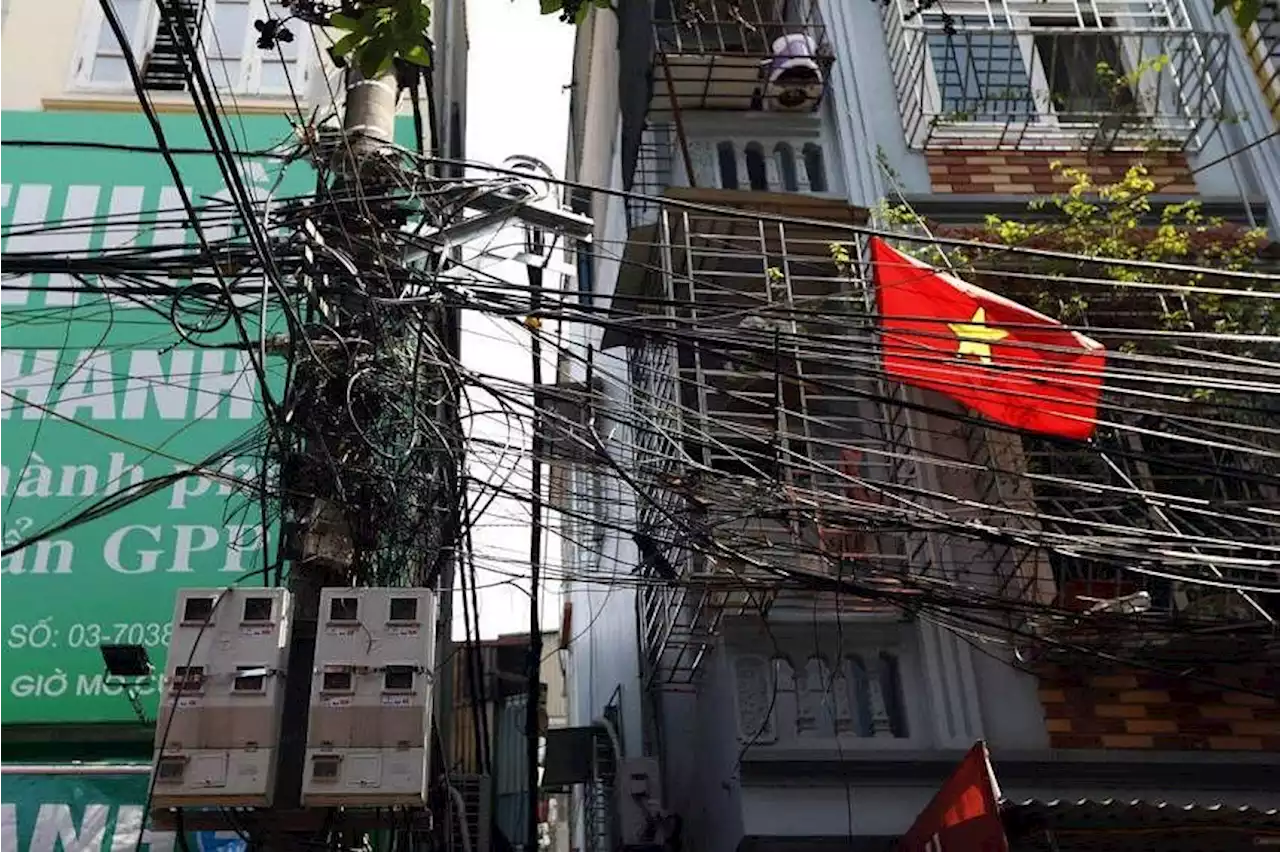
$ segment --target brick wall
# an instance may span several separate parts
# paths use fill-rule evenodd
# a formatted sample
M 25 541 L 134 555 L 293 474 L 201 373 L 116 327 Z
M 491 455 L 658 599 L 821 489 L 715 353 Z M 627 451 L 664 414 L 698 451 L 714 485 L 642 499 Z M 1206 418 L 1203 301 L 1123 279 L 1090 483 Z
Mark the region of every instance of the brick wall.
M 1209 666 L 1197 674 L 1202 678 L 1228 684 L 1238 684 L 1265 695 L 1231 690 L 1184 678 L 1139 671 L 1101 671 L 1096 667 L 1070 667 L 1053 665 L 1041 668 L 1039 695 L 1052 748 L 1069 749 L 1127 749 L 1280 751 L 1280 700 L 1266 695 L 1280 695 L 1280 666 Z
M 1176 152 L 1156 152 L 1142 155 L 1069 152 L 1063 153 L 1010 151 L 1006 152 L 949 150 L 926 152 L 932 188 L 934 193 L 978 194 L 1043 195 L 1062 191 L 1069 184 L 1049 166 L 1054 162 L 1086 169 L 1097 183 L 1107 183 L 1120 179 L 1133 162 L 1144 162 L 1160 194 L 1196 194 L 1197 190 L 1184 155 Z

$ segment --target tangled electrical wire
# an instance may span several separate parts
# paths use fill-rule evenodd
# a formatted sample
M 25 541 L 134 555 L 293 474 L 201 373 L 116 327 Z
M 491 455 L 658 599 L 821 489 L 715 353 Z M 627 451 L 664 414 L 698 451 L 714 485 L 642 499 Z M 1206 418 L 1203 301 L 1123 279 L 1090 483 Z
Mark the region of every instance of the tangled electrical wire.
M 765 222 L 788 247 L 780 272 L 792 291 L 780 298 L 776 279 L 743 271 L 777 255 L 725 228 L 725 221 L 745 222 L 738 231 L 761 230 L 760 219 L 736 219 L 673 204 L 665 212 L 677 237 L 639 263 L 600 243 L 596 255 L 615 253 L 650 288 L 605 308 L 552 288 L 541 294 L 538 331 L 572 372 L 593 375 L 570 406 L 608 423 L 608 441 L 587 438 L 580 421 L 547 411 L 548 428 L 576 441 L 570 465 L 589 478 L 624 474 L 635 495 L 612 493 L 606 502 L 635 501 L 639 538 L 644 563 L 634 581 L 680 582 L 695 562 L 721 565 L 731 584 L 752 573 L 766 586 L 810 583 L 786 564 L 824 565 L 835 546 L 848 546 L 862 570 L 897 578 L 967 579 L 974 597 L 1005 608 L 1023 607 L 998 565 L 935 566 L 936 573 L 912 571 L 903 545 L 913 534 L 943 536 L 980 551 L 1075 565 L 1084 580 L 1144 577 L 1163 581 L 1158 606 L 1186 613 L 1208 589 L 1268 597 L 1276 587 L 1276 443 L 1267 423 L 1276 409 L 1275 339 L 1145 328 L 1131 287 L 1108 323 L 1077 326 L 1114 348 L 1099 435 L 1088 447 L 1013 436 L 937 398 L 913 399 L 887 384 L 877 359 L 865 278 L 837 273 L 828 244 L 857 234 L 781 221 Z M 531 290 L 441 257 L 431 237 L 485 195 L 509 199 L 519 177 L 437 180 L 419 155 L 399 150 L 394 183 L 333 189 L 326 198 L 275 198 L 268 233 L 288 235 L 270 245 L 272 264 L 291 287 L 269 307 L 287 318 L 288 340 L 271 339 L 271 352 L 285 355 L 292 383 L 270 437 L 288 451 L 281 478 L 297 492 L 331 495 L 343 505 L 361 577 L 390 580 L 408 553 L 455 552 L 460 531 L 457 496 L 467 475 L 461 414 L 468 387 L 484 390 L 527 433 L 534 410 L 531 389 L 466 368 L 450 341 L 449 316 L 458 311 L 485 312 L 527 335 Z M 230 238 L 200 252 L 183 245 L 58 256 L 30 253 L 5 258 L 15 274 L 60 270 L 167 317 L 190 343 L 250 316 L 265 268 L 245 240 Z M 566 529 L 608 524 L 615 506 L 593 506 L 589 488 L 564 507 Z M 884 428 L 908 412 L 925 421 L 929 455 Z M 173 284 L 175 276 L 215 265 L 233 274 L 225 290 L 202 280 Z M 1275 290 L 1235 288 L 1226 275 L 1224 300 L 1269 300 Z M 384 205 L 403 227 L 379 232 L 363 226 Z M 547 335 L 555 323 L 587 330 L 595 345 Z M 1106 294 L 1116 286 L 1081 266 L 1078 285 Z M 694 259 L 679 270 L 656 261 L 674 250 Z M 1177 289 L 1150 281 L 1153 298 L 1165 300 Z M 714 253 L 728 260 L 696 270 L 697 257 Z M 340 326 L 327 318 L 335 312 L 363 318 Z M 262 350 L 265 328 L 241 347 Z M 1007 271 L 989 260 L 974 276 Z M 504 453 L 527 454 L 527 446 L 503 445 Z M 51 228 L 88 227 L 88 223 L 48 223 Z M 1226 566 L 1222 577 L 1211 576 L 1206 565 Z M 1004 445 L 1025 445 L 1021 459 Z
M 905 391 L 883 372 L 863 239 L 875 229 L 580 187 L 648 212 L 624 242 L 594 241 L 590 252 L 621 271 L 610 299 L 548 282 L 521 284 L 493 275 L 456 250 L 449 231 L 483 213 L 492 225 L 543 199 L 547 186 L 515 171 L 455 162 L 387 145 L 374 168 L 344 169 L 348 141 L 332 121 L 312 124 L 263 155 L 316 170 L 316 193 L 254 197 L 235 165 L 243 156 L 219 130 L 220 106 L 193 43 L 186 75 L 231 199 L 195 208 L 192 199 L 134 216 L 10 226 L 6 240 L 80 236 L 105 225 L 141 235 L 115 249 L 7 251 L 4 274 L 36 293 L 76 292 L 80 319 L 107 303 L 151 312 L 188 346 L 243 352 L 265 415 L 262 427 L 190 467 L 215 478 L 228 458 L 262 459 L 262 476 L 233 484 L 259 506 L 262 526 L 281 525 L 284 563 L 330 572 L 341 584 L 430 585 L 458 565 L 466 619 L 476 616 L 477 566 L 514 583 L 527 577 L 528 559 L 476 546 L 472 534 L 485 523 L 526 525 L 542 511 L 531 466 L 547 463 L 564 556 L 543 581 L 636 592 L 649 683 L 661 684 L 712 643 L 726 614 L 762 614 L 780 602 L 819 599 L 843 608 L 904 613 L 1019 656 L 1034 648 L 1149 666 L 1189 641 L 1217 640 L 1216 660 L 1255 660 L 1274 642 L 1280 590 L 1280 345 L 1272 320 L 1280 291 L 1271 270 L 1211 271 L 1188 266 L 1075 257 L 1036 246 L 990 246 L 969 235 L 896 234 L 908 248 L 964 248 L 969 258 L 956 273 L 1023 302 L 1064 287 L 1088 297 L 1065 324 L 1106 344 L 1110 363 L 1097 436 L 1088 444 L 1029 437 L 980 419 L 939 395 Z M 465 346 L 499 342 L 531 350 L 534 337 L 557 361 L 558 384 L 550 389 L 469 366 Z M 5 544 L 5 557 L 162 490 L 185 473 L 144 481 Z M 1255 332 L 1224 331 L 1185 302 L 1189 275 L 1225 312 L 1264 314 Z M 6 308 L 5 324 L 67 322 L 55 307 Z M 495 341 L 460 333 L 464 314 L 488 317 Z M 5 391 L 14 409 L 42 403 Z M 172 162 L 174 152 L 157 129 L 156 149 Z M 1122 286 L 1104 273 L 1117 265 L 1129 272 Z M 552 242 L 542 255 L 584 247 Z M 1154 320 L 1181 311 L 1176 329 Z M 532 459 L 535 428 L 543 451 Z

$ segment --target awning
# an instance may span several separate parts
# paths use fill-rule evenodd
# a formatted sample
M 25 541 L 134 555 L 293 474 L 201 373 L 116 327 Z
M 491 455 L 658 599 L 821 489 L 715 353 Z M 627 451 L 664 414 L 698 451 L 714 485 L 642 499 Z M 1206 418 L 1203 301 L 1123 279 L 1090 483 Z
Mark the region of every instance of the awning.
M 1001 816 L 1013 852 L 1089 850 L 1095 852 L 1184 852 L 1249 850 L 1256 852 L 1270 848 L 1280 850 L 1280 810 L 1210 804 L 1175 804 L 1162 802 L 1085 799 L 1076 801 L 1054 800 L 1001 801 Z
M 978 741 L 898 843 L 896 852 L 935 852 L 954 849 L 987 852 L 1215 852 L 1255 852 L 1270 848 L 1280 851 L 1280 810 L 1197 803 L 1187 804 L 1116 799 L 1044 800 L 1012 800 L 1002 796 L 983 741 Z

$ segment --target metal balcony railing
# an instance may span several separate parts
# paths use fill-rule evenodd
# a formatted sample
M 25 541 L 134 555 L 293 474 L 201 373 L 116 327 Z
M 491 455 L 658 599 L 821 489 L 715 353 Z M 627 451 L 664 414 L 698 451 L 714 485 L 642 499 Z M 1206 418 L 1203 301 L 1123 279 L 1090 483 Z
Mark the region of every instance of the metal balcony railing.
M 908 143 L 917 148 L 1026 149 L 1180 150 L 1196 146 L 1204 129 L 1223 118 L 1221 89 L 1228 49 L 1227 35 L 1192 30 L 1181 7 L 1154 3 L 1135 13 L 1136 4 L 1013 0 L 1004 4 L 966 3 L 950 14 L 933 11 L 913 13 L 894 3 L 884 10 L 890 61 Z
M 1044 532 L 1071 540 L 1076 545 L 1049 553 L 1057 593 L 1054 603 L 1067 610 L 1142 620 L 1154 626 L 1179 625 L 1187 636 L 1267 626 L 1280 612 L 1266 595 L 1242 593 L 1231 586 L 1264 587 L 1274 579 L 1269 565 L 1280 542 L 1257 508 L 1280 505 L 1280 489 L 1265 460 L 1232 451 L 1186 444 L 1177 424 L 1152 422 L 1161 428 L 1148 434 L 1101 432 L 1094 447 L 1072 449 L 1025 437 L 1028 470 L 1038 478 L 1032 489 Z M 1145 529 L 1155 538 L 1144 547 L 1159 549 L 1163 540 L 1200 556 L 1177 571 L 1188 580 L 1172 580 L 1164 570 L 1146 570 L 1142 545 L 1133 544 Z M 1134 550 L 1129 560 L 1092 558 L 1096 547 L 1112 552 Z M 1199 544 L 1179 545 L 1186 538 Z
M 1143 653 L 1164 653 L 1273 632 L 1280 610 L 1273 595 L 1238 590 L 1273 586 L 1280 539 L 1272 516 L 1280 501 L 1280 472 L 1274 459 L 1280 445 L 1269 425 L 1275 418 L 1276 401 L 1265 391 L 1242 387 L 1205 392 L 1188 418 L 1188 383 L 1215 384 L 1218 371 L 1207 361 L 1170 360 L 1166 342 L 1147 334 L 1177 316 L 1181 332 L 1208 328 L 1233 307 L 1205 304 L 1180 293 L 1118 289 L 1091 292 L 1073 322 L 1090 329 L 1110 353 L 1112 367 L 1102 405 L 1110 413 L 1089 445 L 1025 436 L 986 439 L 988 455 L 972 458 L 986 471 L 980 479 L 983 502 L 1008 508 L 1010 517 L 1024 516 L 1029 540 L 1045 542 L 1046 547 L 1003 547 L 1002 594 L 1059 608 L 1037 627 L 1069 636 L 1071 643 L 1115 645 L 1118 633 L 1141 637 Z M 1050 312 L 1074 295 L 1071 288 L 1040 295 L 1028 279 L 991 279 L 1002 295 Z M 1225 364 L 1246 345 L 1225 339 L 1204 344 L 1204 351 L 1217 351 Z M 1126 373 L 1127 359 L 1161 359 L 1161 369 L 1139 377 Z M 1274 343 L 1248 349 L 1252 358 L 1271 364 L 1280 355 Z
M 776 108 L 792 111 L 813 111 L 821 101 L 833 56 L 816 0 L 656 0 L 654 13 L 655 79 L 653 110 L 666 111 L 677 109 L 742 111 Z M 793 93 L 803 90 L 803 98 Z
M 884 450 L 865 372 L 831 363 L 828 352 L 868 345 L 865 282 L 836 268 L 829 246 L 847 234 L 839 229 L 766 222 L 746 217 L 659 207 L 650 239 L 655 247 L 649 297 L 660 307 L 644 320 L 659 333 L 634 337 L 629 354 L 632 411 L 637 423 L 631 476 L 638 489 L 637 524 L 645 578 L 638 597 L 650 683 L 690 683 L 726 615 L 764 612 L 778 603 L 803 601 L 808 611 L 837 603 L 803 589 L 803 582 L 780 582 L 776 567 L 819 576 L 845 561 L 873 560 L 899 568 L 898 542 L 879 532 L 879 519 L 893 511 L 867 483 L 889 477 L 890 455 Z M 844 595 L 838 606 L 845 615 L 878 608 Z

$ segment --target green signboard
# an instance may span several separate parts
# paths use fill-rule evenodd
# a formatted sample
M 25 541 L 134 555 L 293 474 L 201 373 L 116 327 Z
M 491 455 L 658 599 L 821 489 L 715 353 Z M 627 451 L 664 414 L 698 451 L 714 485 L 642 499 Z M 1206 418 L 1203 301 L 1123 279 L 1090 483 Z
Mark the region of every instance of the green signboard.
M 137 484 L 192 468 L 261 429 L 263 411 L 258 382 L 245 349 L 221 348 L 237 337 L 233 324 L 205 316 L 198 332 L 176 330 L 168 315 L 170 302 L 75 291 L 80 283 L 63 272 L 15 278 L 5 263 L 2 300 L 3 537 L 6 547 L 77 518 Z M 143 644 L 157 670 L 162 672 L 175 592 L 182 587 L 222 587 L 263 566 L 272 549 L 257 497 L 236 482 L 253 482 L 261 476 L 261 440 L 221 460 L 214 475 L 181 477 L 136 502 L 58 532 L 0 561 L 3 602 L 3 723 L 131 721 L 135 714 L 118 684 L 103 678 L 100 644 Z M 169 169 L 155 152 L 13 145 L 14 140 L 81 141 L 127 146 L 155 146 L 154 136 L 142 114 L 3 113 L 2 199 L 5 252 L 91 253 L 106 247 L 161 247 L 193 242 Z M 188 152 L 177 157 L 183 181 L 213 236 L 229 234 L 228 193 L 213 155 Z M 302 161 L 285 169 L 274 155 L 239 160 L 245 183 L 262 203 L 311 192 L 315 173 Z M 292 128 L 282 116 L 246 116 L 227 120 L 228 131 L 241 151 L 265 151 L 292 137 Z M 178 150 L 210 148 L 195 115 L 162 117 L 169 145 Z M 264 332 L 256 310 L 243 312 L 253 338 Z M 147 714 L 154 719 L 154 683 L 142 689 Z M 278 391 L 283 367 L 273 362 L 267 370 Z M 160 275 L 156 280 L 177 288 L 193 284 Z M 279 321 L 266 320 L 266 333 L 279 333 Z M 117 285 L 105 278 L 94 290 Z
M 148 772 L 125 769 L 54 767 L 42 767 L 16 771 L 5 770 L 0 779 L 0 847 L 7 852 L 126 852 L 172 852 L 180 847 L 173 832 L 152 829 L 143 819 L 149 781 Z M 246 844 L 233 832 L 201 832 L 188 834 L 186 848 L 195 852 L 243 852 Z

